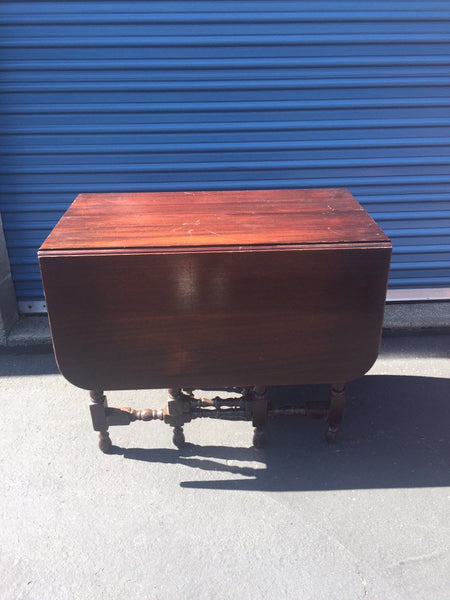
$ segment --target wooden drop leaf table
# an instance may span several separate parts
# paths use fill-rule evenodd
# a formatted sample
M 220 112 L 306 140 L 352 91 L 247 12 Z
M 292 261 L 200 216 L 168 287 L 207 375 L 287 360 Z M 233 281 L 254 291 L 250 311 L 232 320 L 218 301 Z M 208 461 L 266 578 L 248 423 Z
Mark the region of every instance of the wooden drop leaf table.
M 174 443 L 179 446 L 184 442 L 183 426 L 194 418 L 208 417 L 252 420 L 254 428 L 254 444 L 261 445 L 266 417 L 281 414 L 319 415 L 328 418 L 327 441 L 335 441 L 344 405 L 344 384 L 366 373 L 376 359 L 379 347 L 391 250 L 389 239 L 346 189 L 340 189 L 82 194 L 78 196 L 38 251 L 56 359 L 61 372 L 73 385 L 90 390 L 92 419 L 103 452 L 112 449 L 107 428 L 137 420 L 163 420 L 174 428 Z M 265 386 L 330 383 L 329 398 L 324 404 L 275 408 L 267 397 Z M 108 408 L 104 390 L 169 388 L 169 400 L 165 409 Z M 231 397 L 200 398 L 193 390 L 234 388 Z

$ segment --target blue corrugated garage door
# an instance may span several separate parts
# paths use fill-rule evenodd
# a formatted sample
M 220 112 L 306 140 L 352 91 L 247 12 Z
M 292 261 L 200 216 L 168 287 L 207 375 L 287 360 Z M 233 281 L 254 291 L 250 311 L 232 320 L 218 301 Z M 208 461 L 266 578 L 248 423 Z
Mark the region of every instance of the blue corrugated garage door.
M 17 293 L 22 308 L 35 307 L 43 299 L 35 251 L 78 192 L 99 191 L 309 187 L 348 187 L 389 234 L 395 245 L 390 288 L 439 288 L 450 287 L 450 4 L 446 2 L 298 2 L 205 0 L 194 2 L 3 2 L 1 32 L 2 119 L 1 208 Z

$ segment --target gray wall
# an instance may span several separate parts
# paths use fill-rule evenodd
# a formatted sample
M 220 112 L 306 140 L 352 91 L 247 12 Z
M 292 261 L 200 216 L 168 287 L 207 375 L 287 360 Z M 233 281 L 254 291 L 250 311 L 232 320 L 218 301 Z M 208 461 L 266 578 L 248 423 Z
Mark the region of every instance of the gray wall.
M 0 345 L 5 345 L 6 341 L 7 335 L 11 328 L 18 318 L 16 298 L 10 270 L 10 265 L 3 229 L 1 214 L 0 215 Z

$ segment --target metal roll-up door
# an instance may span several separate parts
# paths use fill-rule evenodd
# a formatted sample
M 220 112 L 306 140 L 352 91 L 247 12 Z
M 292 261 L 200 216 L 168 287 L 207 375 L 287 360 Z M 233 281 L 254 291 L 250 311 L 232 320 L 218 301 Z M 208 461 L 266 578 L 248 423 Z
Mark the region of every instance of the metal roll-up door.
M 383 227 L 395 244 L 389 288 L 405 290 L 450 287 L 450 4 L 446 2 L 298 2 L 205 0 L 194 2 L 2 2 L 0 43 L 2 142 L 0 206 L 17 295 L 23 311 L 39 310 L 44 304 L 36 256 L 37 248 L 76 195 L 81 192 L 107 191 L 305 187 L 347 187 Z

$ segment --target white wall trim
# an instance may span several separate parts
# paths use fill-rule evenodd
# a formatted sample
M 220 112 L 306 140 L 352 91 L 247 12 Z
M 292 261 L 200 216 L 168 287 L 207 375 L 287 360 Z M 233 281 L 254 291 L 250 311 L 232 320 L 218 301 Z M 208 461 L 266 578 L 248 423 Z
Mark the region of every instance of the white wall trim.
M 450 288 L 419 288 L 415 289 L 400 289 L 388 290 L 386 299 L 387 303 L 404 302 L 415 302 L 438 301 L 450 301 Z

